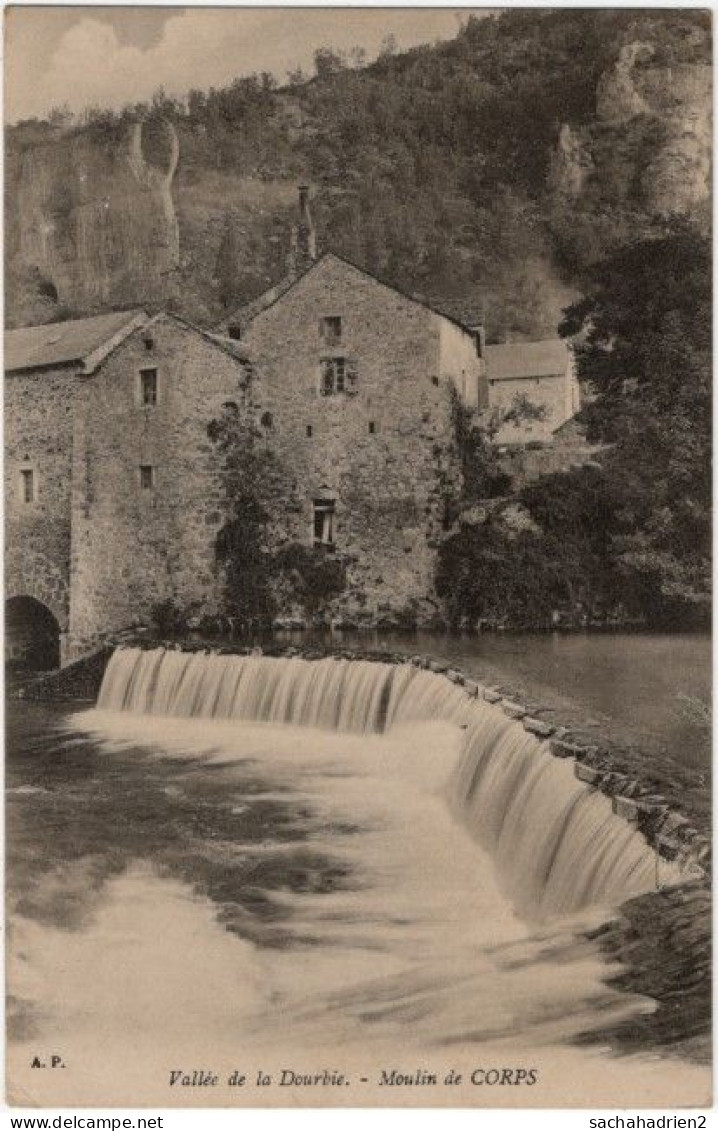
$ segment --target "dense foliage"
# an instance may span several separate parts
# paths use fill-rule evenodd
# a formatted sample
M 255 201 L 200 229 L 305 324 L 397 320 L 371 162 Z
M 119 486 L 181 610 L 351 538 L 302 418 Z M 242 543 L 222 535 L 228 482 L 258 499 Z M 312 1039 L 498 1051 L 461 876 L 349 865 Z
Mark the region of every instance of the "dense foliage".
M 590 438 L 605 445 L 597 461 L 577 469 L 543 477 L 521 489 L 517 497 L 529 521 L 528 528 L 517 531 L 505 522 L 499 506 L 481 526 L 463 524 L 442 548 L 437 584 L 452 619 L 542 627 L 554 623 L 601 623 L 631 620 L 652 625 L 708 623 L 710 595 L 711 463 L 711 246 L 698 230 L 685 223 L 673 223 L 666 231 L 628 246 L 593 269 L 586 281 L 586 298 L 567 311 L 564 330 L 585 335 L 579 354 L 580 372 L 594 394 L 583 414 Z
M 709 241 L 694 226 L 678 222 L 656 238 L 630 245 L 592 271 L 586 298 L 566 312 L 565 331 L 586 331 L 586 342 L 580 353 L 581 372 L 596 391 L 595 399 L 585 412 L 589 436 L 611 445 L 602 463 L 612 501 L 611 552 L 632 604 L 650 619 L 707 615 L 710 587 L 711 487 L 711 380 L 712 259 Z

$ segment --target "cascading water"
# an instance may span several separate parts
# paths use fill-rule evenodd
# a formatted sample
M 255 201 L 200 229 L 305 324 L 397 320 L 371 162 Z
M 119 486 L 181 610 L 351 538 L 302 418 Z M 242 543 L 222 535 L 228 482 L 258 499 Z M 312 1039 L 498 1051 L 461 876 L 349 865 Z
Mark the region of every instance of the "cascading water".
M 120 649 L 110 660 L 96 708 L 70 715 L 23 703 L 10 741 L 9 840 L 13 858 L 8 973 L 15 1030 L 9 1051 L 9 1078 L 39 1104 L 326 1104 L 598 1105 L 694 1102 L 707 1092 L 707 1070 L 661 1055 L 605 1056 L 633 1039 L 657 1003 L 613 984 L 619 969 L 589 936 L 629 895 L 654 888 L 657 858 L 634 828 L 613 815 L 608 800 L 573 776 L 572 767 L 500 710 L 440 676 L 409 665 Z M 260 1070 L 277 1078 L 285 1068 L 346 1073 L 353 1084 L 321 1092 L 248 1086 Z M 247 1088 L 177 1089 L 169 1084 L 172 1071 L 211 1066 L 225 1082 L 238 1068 L 248 1073 Z M 436 1089 L 382 1087 L 380 1075 L 390 1070 L 437 1073 Z M 71 1071 L 39 1073 L 30 1068 L 38 1049 L 59 1047 Z M 515 1082 L 518 1070 L 535 1072 L 536 1086 L 475 1087 L 486 1075 Z M 442 1081 L 454 1070 L 464 1075 L 461 1087 L 443 1088 Z M 661 865 L 661 882 L 679 878 L 673 865 Z
M 636 829 L 613 813 L 609 799 L 576 779 L 570 763 L 552 756 L 545 745 L 489 703 L 470 699 L 465 692 L 442 677 L 413 666 L 327 658 L 322 661 L 158 650 L 118 649 L 109 662 L 98 701 L 98 709 L 156 716 L 225 719 L 284 724 L 366 734 L 380 734 L 423 721 L 442 721 L 463 729 L 461 753 L 446 784 L 447 800 L 478 843 L 492 855 L 502 884 L 523 915 L 532 917 L 571 913 L 595 905 L 615 906 L 631 896 L 680 880 L 680 868 L 661 861 Z

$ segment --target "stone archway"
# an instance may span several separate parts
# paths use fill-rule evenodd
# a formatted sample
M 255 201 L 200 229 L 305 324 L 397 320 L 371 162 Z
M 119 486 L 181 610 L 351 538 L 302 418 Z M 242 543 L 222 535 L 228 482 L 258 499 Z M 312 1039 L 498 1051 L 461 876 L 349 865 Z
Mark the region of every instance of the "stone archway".
M 7 599 L 5 603 L 5 659 L 7 664 L 20 669 L 42 671 L 60 667 L 60 625 L 54 614 L 45 604 L 31 596 L 19 595 Z

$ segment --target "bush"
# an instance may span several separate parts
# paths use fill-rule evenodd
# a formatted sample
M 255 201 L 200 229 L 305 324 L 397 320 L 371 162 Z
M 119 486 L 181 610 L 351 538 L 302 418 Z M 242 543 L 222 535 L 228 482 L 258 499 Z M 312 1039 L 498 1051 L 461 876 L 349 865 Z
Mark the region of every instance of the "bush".
M 291 543 L 274 554 L 274 569 L 288 590 L 289 600 L 300 604 L 309 616 L 315 616 L 335 597 L 341 594 L 346 588 L 346 566 L 343 560 L 321 549 L 304 546 L 298 543 Z
M 172 599 L 167 599 L 153 605 L 150 613 L 152 625 L 160 636 L 168 636 L 183 635 L 187 633 L 189 626 L 190 612 L 181 609 Z

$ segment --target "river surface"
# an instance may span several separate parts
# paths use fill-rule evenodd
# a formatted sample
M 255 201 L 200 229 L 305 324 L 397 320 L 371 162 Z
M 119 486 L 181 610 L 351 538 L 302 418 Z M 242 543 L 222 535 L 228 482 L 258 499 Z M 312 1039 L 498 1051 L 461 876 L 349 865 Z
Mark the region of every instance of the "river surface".
M 674 1059 L 666 1048 L 622 1056 L 591 1032 L 605 1033 L 655 1008 L 655 1002 L 611 988 L 612 968 L 585 933 L 611 917 L 614 906 L 592 905 L 571 913 L 531 914 L 506 886 L 491 854 L 457 817 L 447 799 L 460 768 L 461 729 L 445 722 L 395 726 L 385 735 L 340 733 L 323 729 L 209 717 L 183 718 L 16 703 L 10 706 L 8 740 L 9 1087 L 13 1102 L 36 1104 L 298 1105 L 651 1106 L 707 1103 L 709 1069 Z M 61 1056 L 64 1068 L 42 1072 L 29 1068 L 34 1056 Z M 184 1085 L 196 1069 L 217 1075 L 217 1086 Z M 462 1076 L 460 1085 L 443 1083 L 451 1071 Z M 229 1084 L 232 1072 L 246 1076 L 245 1085 Z M 320 1078 L 319 1084 L 297 1083 L 297 1075 Z M 399 1085 L 393 1072 L 416 1082 Z
M 674 756 L 679 763 L 700 769 L 710 768 L 711 751 L 710 732 L 705 718 L 711 702 L 711 638 L 705 634 L 616 633 L 612 632 L 520 634 L 492 633 L 467 635 L 422 633 L 403 634 L 392 632 L 318 634 L 317 640 L 330 640 L 350 648 L 374 648 L 426 655 L 450 662 L 476 678 L 525 688 L 530 696 L 585 724 L 592 721 L 623 741 L 633 742 L 647 751 Z M 296 635 L 295 640 L 306 640 L 306 634 Z

